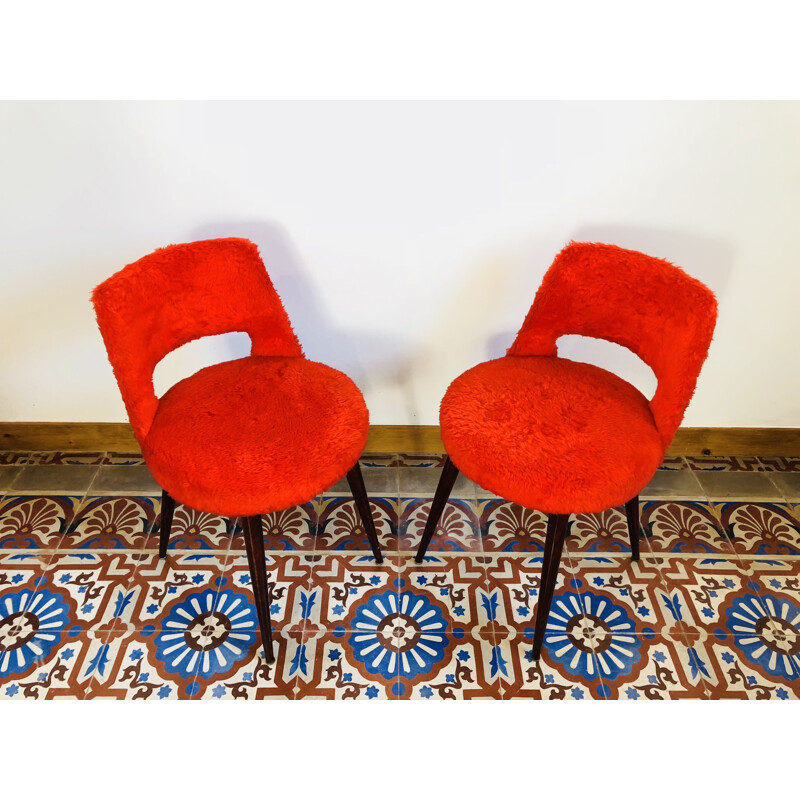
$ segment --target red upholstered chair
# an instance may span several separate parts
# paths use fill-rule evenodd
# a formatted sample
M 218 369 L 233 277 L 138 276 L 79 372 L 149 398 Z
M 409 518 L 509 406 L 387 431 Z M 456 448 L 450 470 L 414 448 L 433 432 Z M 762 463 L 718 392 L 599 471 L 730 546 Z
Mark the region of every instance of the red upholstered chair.
M 273 661 L 267 577 L 260 515 L 308 501 L 346 474 L 377 562 L 383 561 L 358 461 L 368 436 L 368 412 L 360 391 L 344 373 L 306 359 L 254 244 L 244 239 L 229 238 L 174 245 L 158 250 L 121 270 L 95 289 L 93 299 L 99 325 L 126 408 L 147 465 L 163 490 L 159 556 L 165 557 L 175 500 L 199 510 L 242 519 L 259 621 L 267 660 Z M 252 343 L 251 356 L 210 366 L 171 387 L 160 399 L 155 396 L 152 377 L 155 366 L 172 350 L 196 338 L 234 331 L 248 332 Z
M 504 357 L 477 365 L 453 381 L 440 404 L 441 436 L 448 454 L 416 558 L 421 562 L 459 472 L 507 500 L 549 513 L 532 656 L 539 659 L 570 513 L 596 512 L 625 504 L 633 559 L 639 560 L 639 493 L 656 472 L 683 416 L 709 348 L 716 319 L 716 299 L 706 286 L 664 260 L 605 244 L 572 243 L 560 252 L 546 274 L 518 336 Z M 613 341 L 630 349 L 651 367 L 659 382 L 651 402 L 624 380 L 601 368 L 557 357 L 556 340 L 564 334 L 578 334 Z

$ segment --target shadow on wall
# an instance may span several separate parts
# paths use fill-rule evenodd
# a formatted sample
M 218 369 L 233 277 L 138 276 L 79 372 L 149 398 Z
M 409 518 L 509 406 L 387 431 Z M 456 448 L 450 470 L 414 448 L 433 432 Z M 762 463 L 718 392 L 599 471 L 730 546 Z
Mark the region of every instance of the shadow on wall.
M 263 220 L 211 223 L 192 229 L 186 241 L 231 237 L 247 238 L 256 244 L 269 275 L 286 309 L 307 358 L 327 364 L 346 373 L 365 393 L 386 384 L 396 384 L 398 377 L 408 371 L 410 364 L 400 339 L 367 333 L 356 328 L 344 329 L 332 319 L 325 302 L 309 277 L 309 272 L 300 254 L 285 229 L 277 223 Z M 250 348 L 248 337 L 230 338 L 226 339 L 228 351 L 222 360 L 240 358 L 249 354 Z M 370 296 L 380 296 L 379 286 Z M 359 291 L 369 295 L 359 286 Z M 374 275 L 373 270 L 364 273 Z

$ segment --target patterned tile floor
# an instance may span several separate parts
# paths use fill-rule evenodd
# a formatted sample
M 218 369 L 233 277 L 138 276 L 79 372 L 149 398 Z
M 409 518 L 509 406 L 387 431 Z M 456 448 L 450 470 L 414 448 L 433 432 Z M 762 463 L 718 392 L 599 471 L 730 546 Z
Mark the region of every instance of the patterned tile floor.
M 272 666 L 262 660 L 241 530 L 224 519 L 178 506 L 167 560 L 156 557 L 161 496 L 138 453 L 0 453 L 0 698 L 286 699 L 447 699 L 451 698 L 636 699 L 720 698 L 795 699 L 800 697 L 800 458 L 669 458 L 642 495 L 642 560 L 631 563 L 623 510 L 572 517 L 541 662 L 529 660 L 545 530 L 545 516 L 494 497 L 469 481 L 460 478 L 423 565 L 413 561 L 443 460 L 439 455 L 364 456 L 362 464 L 386 562 L 375 565 L 350 494 L 340 483 L 302 506 L 264 517 L 277 660 Z

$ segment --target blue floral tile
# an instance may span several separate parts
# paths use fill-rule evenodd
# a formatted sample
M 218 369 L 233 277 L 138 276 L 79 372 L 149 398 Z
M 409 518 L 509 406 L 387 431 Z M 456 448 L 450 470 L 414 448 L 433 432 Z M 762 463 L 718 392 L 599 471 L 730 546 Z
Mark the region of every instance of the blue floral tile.
M 189 659 L 184 657 L 183 664 L 168 666 L 164 661 L 155 644 L 155 630 L 147 629 L 128 632 L 112 632 L 95 658 L 90 662 L 87 672 L 91 680 L 86 689 L 86 698 L 153 700 L 195 699 L 200 690 L 200 684 L 195 679 L 198 667 L 198 658 L 188 667 Z
M 480 592 L 486 590 L 487 582 L 486 566 L 480 557 L 460 556 L 437 554 L 432 556 L 421 565 L 417 565 L 410 556 L 398 580 L 401 606 L 405 609 L 410 608 L 425 607 L 428 614 L 435 607 L 442 610 L 444 627 L 470 630 L 489 621 L 487 616 L 481 614 L 481 601 Z
M 115 631 L 130 631 L 148 629 L 159 630 L 163 628 L 169 607 L 177 600 L 202 590 L 213 596 L 218 592 L 232 586 L 232 579 L 225 575 L 226 558 L 204 552 L 179 551 L 176 555 L 169 554 L 163 559 L 152 553 L 144 554 L 132 578 L 119 589 L 124 589 L 124 608 L 115 617 Z
M 297 680 L 293 690 L 296 699 L 384 700 L 397 698 L 396 689 L 399 664 L 396 648 L 389 644 L 379 644 L 367 653 L 365 648 L 358 649 L 360 633 L 339 628 L 331 632 L 318 631 L 303 637 L 302 648 L 296 651 L 292 663 Z
M 630 620 L 634 631 L 666 633 L 664 616 L 658 603 L 659 594 L 665 586 L 662 574 L 655 560 L 644 556 L 637 562 L 625 557 L 598 554 L 576 556 L 576 579 L 584 596 L 592 595 L 594 599 L 586 601 L 593 606 L 602 605 L 604 614 L 609 608 L 616 608 L 620 616 Z M 596 613 L 596 609 L 591 611 L 587 606 L 586 613 Z
M 607 699 L 636 700 L 703 699 L 707 696 L 704 677 L 708 675 L 708 667 L 699 656 L 696 649 L 688 646 L 683 642 L 652 634 L 623 634 L 614 636 L 607 642 L 598 642 L 595 653 L 602 684 L 602 692 Z
M 582 654 L 580 658 L 564 661 L 562 647 L 555 647 L 546 638 L 539 661 L 534 661 L 532 657 L 533 628 L 510 635 L 499 637 L 493 650 L 489 673 L 500 675 L 503 699 L 591 700 L 605 698 L 597 664 L 593 653 Z M 555 656 L 556 651 L 562 654 Z
M 270 595 L 270 610 L 271 624 L 275 630 L 285 630 L 302 631 L 323 594 L 319 588 L 311 588 L 311 575 L 315 562 L 302 552 L 267 553 L 266 560 L 267 579 Z M 243 593 L 255 608 L 252 579 L 246 556 L 242 555 L 231 555 L 225 567 L 225 577 L 229 585 L 237 591 Z
M 525 556 L 497 555 L 487 556 L 487 576 L 485 586 L 476 593 L 479 618 L 481 624 L 494 630 L 518 629 L 532 629 L 535 622 L 543 563 L 541 555 Z M 577 595 L 581 589 L 581 584 L 570 556 L 564 554 L 557 574 L 553 604 L 565 589 L 570 589 Z
M 721 631 L 697 643 L 696 648 L 708 673 L 704 680 L 708 697 L 712 699 L 772 699 L 779 700 L 800 699 L 800 641 L 788 642 L 784 639 L 777 648 L 774 639 L 764 639 L 757 635 L 734 636 L 724 635 Z
M 503 672 L 498 649 L 494 645 L 494 641 L 466 634 L 456 635 L 451 631 L 445 634 L 446 643 L 433 642 L 426 649 L 410 647 L 408 642 L 398 642 L 399 670 L 394 692 L 399 699 L 436 700 L 501 699 L 503 695 L 502 678 Z
M 71 630 L 59 630 L 51 641 L 39 647 L 37 652 L 25 647 L 12 647 L 0 652 L 0 700 L 39 700 L 65 698 L 84 698 L 92 681 L 92 674 L 100 668 L 105 669 L 105 653 L 103 639 L 94 634 Z
M 80 552 L 64 553 L 57 552 L 48 563 L 43 588 L 61 593 L 70 601 L 70 620 L 85 630 L 101 631 L 117 627 L 120 621 L 127 618 L 134 592 L 129 585 L 140 564 L 141 555 L 124 550 L 106 552 L 95 550 L 88 550 Z
M 394 564 L 388 562 L 378 567 L 371 555 L 333 554 L 318 555 L 313 567 L 309 589 L 314 595 L 306 621 L 305 630 L 312 632 L 339 630 L 350 630 L 353 623 L 353 616 L 365 597 L 377 591 L 397 595 L 402 584 Z

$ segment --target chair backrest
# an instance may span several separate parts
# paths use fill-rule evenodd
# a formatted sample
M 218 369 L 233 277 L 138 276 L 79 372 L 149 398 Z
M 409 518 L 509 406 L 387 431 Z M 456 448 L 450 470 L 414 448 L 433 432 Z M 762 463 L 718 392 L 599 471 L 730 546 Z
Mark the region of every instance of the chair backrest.
M 560 252 L 546 274 L 520 331 L 507 355 L 557 355 L 556 340 L 564 334 L 578 334 L 611 341 L 629 348 L 652 368 L 658 382 L 650 407 L 665 450 L 672 440 L 694 391 L 700 369 L 707 355 L 717 317 L 717 302 L 712 292 L 703 284 L 667 261 L 611 245 L 572 242 Z
M 253 355 L 302 356 L 302 351 L 281 301 L 273 287 L 255 245 L 246 239 L 228 238 L 173 245 L 160 249 L 125 267 L 97 287 L 92 296 L 99 327 L 135 434 L 140 444 L 147 434 L 158 404 L 152 381 L 154 368 L 169 352 L 197 338 L 235 331 L 249 333 Z

